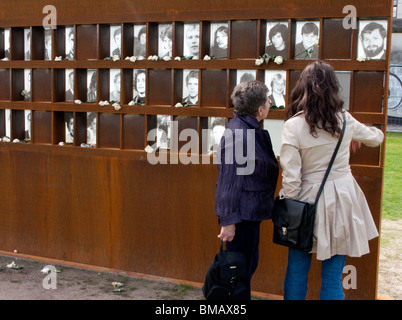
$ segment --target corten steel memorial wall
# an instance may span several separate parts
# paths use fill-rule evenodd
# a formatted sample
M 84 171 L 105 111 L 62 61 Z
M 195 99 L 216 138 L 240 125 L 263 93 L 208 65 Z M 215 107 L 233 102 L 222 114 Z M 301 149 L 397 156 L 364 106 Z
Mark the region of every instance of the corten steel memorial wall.
M 0 167 L 0 247 L 1 253 L 103 269 L 146 274 L 198 283 L 203 282 L 206 269 L 219 246 L 217 236 L 219 229 L 214 212 L 214 197 L 217 169 L 210 149 L 214 137 L 201 134 L 204 129 L 211 129 L 215 120 L 227 120 L 234 115 L 229 94 L 244 75 L 266 82 L 271 91 L 271 80 L 281 81 L 284 97 L 261 124 L 270 130 L 277 153 L 289 94 L 305 66 L 317 58 L 329 62 L 335 69 L 342 85 L 346 108 L 362 123 L 377 125 L 386 133 L 387 105 L 390 51 L 375 59 L 360 59 L 364 53 L 359 34 L 365 25 L 376 21 L 386 30 L 386 49 L 390 48 L 392 17 L 392 1 L 356 0 L 306 1 L 180 1 L 94 1 L 88 0 L 52 1 L 54 11 L 43 10 L 46 1 L 1 1 L 0 8 Z M 268 221 L 262 224 L 259 266 L 252 283 L 252 290 L 278 297 L 282 295 L 288 250 L 272 243 L 272 222 Z M 363 147 L 351 157 L 352 171 L 366 195 L 376 223 L 380 229 L 384 163 L 384 146 L 374 149 Z M 371 253 L 358 259 L 348 258 L 346 264 L 356 269 L 356 288 L 345 290 L 347 299 L 375 299 L 377 290 L 379 238 L 370 242 Z M 198 150 L 190 150 L 199 163 L 150 164 L 145 149 L 149 146 L 168 161 L 186 151 L 186 141 L 174 141 L 172 121 L 176 121 L 177 135 L 185 129 L 196 129 L 200 137 Z M 283 63 L 254 64 L 275 44 L 268 34 L 279 24 L 284 31 Z M 309 280 L 309 299 L 319 298 L 320 265 L 314 261 Z M 315 30 L 315 43 L 306 51 L 298 51 L 302 27 L 306 25 Z M 344 22 L 353 23 L 352 11 L 344 11 L 345 6 L 354 6 L 357 14 L 356 28 L 345 27 Z M 57 17 L 57 29 L 48 28 L 47 24 Z M 187 46 L 191 31 L 197 42 Z M 147 133 L 154 129 L 156 140 L 149 138 Z M 153 61 L 149 56 L 160 57 Z

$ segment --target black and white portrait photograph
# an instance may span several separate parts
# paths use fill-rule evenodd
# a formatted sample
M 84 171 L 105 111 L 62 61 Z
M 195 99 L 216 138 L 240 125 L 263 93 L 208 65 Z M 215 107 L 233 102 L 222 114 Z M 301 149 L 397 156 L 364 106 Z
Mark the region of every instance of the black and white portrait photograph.
M 284 21 L 277 22 L 266 22 L 266 44 L 265 53 L 272 57 L 275 56 L 280 56 L 284 59 L 288 58 L 287 57 L 288 32 L 288 22 Z
M 217 152 L 220 141 L 223 134 L 225 130 L 226 124 L 226 118 L 218 117 L 212 117 L 208 118 L 208 134 L 209 132 L 207 148 L 209 154 L 212 154 Z
M 223 59 L 227 58 L 228 46 L 229 34 L 228 27 L 228 23 L 211 23 L 210 28 L 210 55 L 218 59 Z
M 263 119 L 263 129 L 268 130 L 270 135 L 273 149 L 275 156 L 279 156 L 280 154 L 280 150 L 282 142 L 282 133 L 284 124 L 284 120 L 269 119 L 265 119 L 264 121 Z
M 170 24 L 159 24 L 158 27 L 158 33 L 159 37 L 158 42 L 158 56 L 161 58 L 168 57 L 172 58 L 172 47 L 173 43 L 172 38 L 172 25 Z
M 187 105 L 191 106 L 198 105 L 198 90 L 199 74 L 198 70 L 183 70 L 183 88 L 182 93 L 183 99 L 183 103 L 187 103 Z
M 170 147 L 171 125 L 171 116 L 169 115 L 157 115 L 157 136 L 156 147 L 158 148 L 165 149 L 169 149 Z
M 256 70 L 237 70 L 236 77 L 236 85 L 242 82 L 246 82 L 256 80 Z
M 24 129 L 25 133 L 24 137 L 26 140 L 30 140 L 31 138 L 31 121 L 32 111 L 30 110 L 24 110 L 25 125 Z
M 31 33 L 29 28 L 25 28 L 24 31 L 24 59 L 26 60 L 30 60 L 31 58 L 31 53 L 30 49 L 31 45 Z
M 134 52 L 134 56 L 141 56 L 146 57 L 146 36 L 147 38 L 146 29 L 146 25 L 134 25 Z
M 29 97 L 31 96 L 31 79 L 32 69 L 24 69 L 24 89 Z
M 184 23 L 184 38 L 183 53 L 185 57 L 190 56 L 196 59 L 197 59 L 199 55 L 200 43 L 200 33 L 199 24 L 190 24 L 186 23 L 185 25 Z
M 122 40 L 121 33 L 121 26 L 119 25 L 114 25 L 110 26 L 110 56 L 116 56 L 121 57 L 121 38 Z
M 74 59 L 75 42 L 74 39 L 75 39 L 74 28 L 72 27 L 66 27 L 65 30 L 65 51 L 66 59 L 70 60 Z
M 110 69 L 109 88 L 109 100 L 115 102 L 120 102 L 120 92 L 121 88 L 120 84 L 121 80 L 120 69 Z
M 97 70 L 95 69 L 88 69 L 87 72 L 87 101 L 90 102 L 94 102 L 96 101 L 97 93 L 96 88 L 97 90 Z
M 319 21 L 297 21 L 296 24 L 296 31 L 295 54 L 295 59 L 318 59 L 319 32 Z
M 146 88 L 146 70 L 144 69 L 134 69 L 133 78 L 133 99 L 134 103 L 139 104 L 144 104 L 145 102 Z
M 359 20 L 359 37 L 357 58 L 364 58 L 372 60 L 385 60 L 386 58 L 387 29 L 387 21 L 381 20 Z
M 9 138 L 11 138 L 11 110 L 9 109 L 5 109 L 5 130 L 6 134 L 5 135 Z
M 96 127 L 97 113 L 95 112 L 88 112 L 87 115 L 87 144 L 97 145 L 96 144 Z
M 65 112 L 65 142 L 68 143 L 73 143 L 74 141 L 74 121 L 73 112 Z
M 335 71 L 335 75 L 337 76 L 339 83 L 340 87 L 340 91 L 339 92 L 340 96 L 344 102 L 344 106 L 343 107 L 345 110 L 349 110 L 350 91 L 351 79 L 351 72 L 349 71 Z
M 9 28 L 5 28 L 4 31 L 4 57 L 10 59 L 10 30 Z
M 72 69 L 66 69 L 65 72 L 65 101 L 71 102 L 74 101 L 74 70 Z
M 265 83 L 269 90 L 268 97 L 270 101 L 271 107 L 286 107 L 286 71 L 276 70 L 265 70 Z
M 44 30 L 44 41 L 45 55 L 44 59 L 47 60 L 52 60 L 52 33 L 51 29 L 48 28 Z

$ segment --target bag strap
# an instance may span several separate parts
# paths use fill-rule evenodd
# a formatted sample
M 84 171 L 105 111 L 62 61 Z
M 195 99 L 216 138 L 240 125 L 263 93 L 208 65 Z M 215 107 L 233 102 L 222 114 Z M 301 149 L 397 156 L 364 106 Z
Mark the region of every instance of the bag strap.
M 342 132 L 340 136 L 337 144 L 331 159 L 328 167 L 325 174 L 316 198 L 314 205 L 315 206 L 317 205 L 319 198 L 323 190 L 323 188 L 327 179 L 335 159 L 343 138 L 345 132 L 346 124 L 346 120 L 345 113 L 343 113 L 343 123 Z

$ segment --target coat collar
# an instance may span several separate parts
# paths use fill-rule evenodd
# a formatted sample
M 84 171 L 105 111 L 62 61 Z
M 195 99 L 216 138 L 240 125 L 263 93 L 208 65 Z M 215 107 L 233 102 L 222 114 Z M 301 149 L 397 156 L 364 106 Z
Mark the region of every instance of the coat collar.
M 233 112 L 233 113 L 236 119 L 237 116 L 237 118 L 248 126 L 255 129 L 259 129 L 260 128 L 258 120 L 254 116 L 248 115 L 242 116 L 244 115 L 239 115 L 235 112 Z

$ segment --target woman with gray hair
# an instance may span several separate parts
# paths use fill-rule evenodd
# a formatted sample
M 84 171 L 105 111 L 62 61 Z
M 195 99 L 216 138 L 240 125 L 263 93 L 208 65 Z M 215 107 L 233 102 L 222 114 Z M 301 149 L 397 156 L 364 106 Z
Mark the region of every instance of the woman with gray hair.
M 216 188 L 215 203 L 215 209 L 221 229 L 218 238 L 226 242 L 226 249 L 230 251 L 238 251 L 243 253 L 246 258 L 248 276 L 250 281 L 258 265 L 260 225 L 263 220 L 270 219 L 274 200 L 274 193 L 276 188 L 278 173 L 278 164 L 273 151 L 269 132 L 260 128 L 259 122 L 267 117 L 270 106 L 267 96 L 268 89 L 262 82 L 258 81 L 243 82 L 236 86 L 231 96 L 234 107 L 234 118 L 229 121 L 218 148 L 217 160 L 219 172 Z M 250 297 L 251 290 L 249 281 L 248 286 L 248 296 Z M 247 156 L 243 155 L 247 149 Z

